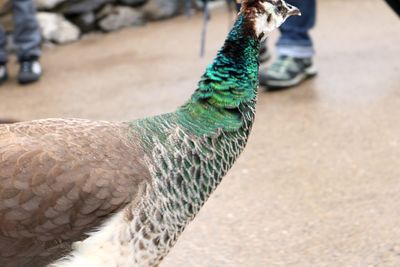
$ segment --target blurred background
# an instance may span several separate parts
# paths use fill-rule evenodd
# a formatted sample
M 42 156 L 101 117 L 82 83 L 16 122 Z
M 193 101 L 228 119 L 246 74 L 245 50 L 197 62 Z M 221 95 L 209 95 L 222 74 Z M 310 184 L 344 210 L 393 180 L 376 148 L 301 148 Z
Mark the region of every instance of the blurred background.
M 187 229 L 161 267 L 212 267 L 315 266 L 400 267 L 400 20 L 383 0 L 317 0 L 317 24 L 312 34 L 317 52 L 315 62 L 319 71 L 318 76 L 290 90 L 269 92 L 260 87 L 256 123 L 247 149 L 196 219 Z M 42 62 L 44 74 L 39 83 L 21 87 L 13 79 L 18 66 L 12 56 L 9 64 L 11 79 L 0 86 L 0 119 L 29 120 L 53 117 L 119 121 L 129 120 L 171 111 L 189 98 L 206 66 L 210 63 L 226 36 L 234 15 L 229 16 L 224 1 L 215 1 L 211 8 L 205 57 L 199 57 L 202 16 L 198 2 L 193 2 L 190 11 L 183 0 L 37 0 L 39 22 L 44 39 Z M 2 24 L 11 34 L 13 27 L 7 2 L 2 1 Z M 272 55 L 278 32 L 269 39 Z M 10 37 L 8 49 L 14 48 Z

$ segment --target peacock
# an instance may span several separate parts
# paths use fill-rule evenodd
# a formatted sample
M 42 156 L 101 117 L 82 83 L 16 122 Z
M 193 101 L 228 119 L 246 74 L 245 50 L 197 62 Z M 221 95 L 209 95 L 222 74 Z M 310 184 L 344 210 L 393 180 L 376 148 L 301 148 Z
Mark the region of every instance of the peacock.
M 254 121 L 259 68 L 258 57 L 260 42 L 273 30 L 278 27 L 291 15 L 300 15 L 299 10 L 281 0 L 244 0 L 238 17 L 223 46 L 212 63 L 207 68 L 191 98 L 174 112 L 157 116 L 126 122 L 93 121 L 80 119 L 51 119 L 0 125 L 0 266 L 5 267 L 129 267 L 156 267 L 169 252 L 186 226 L 195 216 L 244 149 Z

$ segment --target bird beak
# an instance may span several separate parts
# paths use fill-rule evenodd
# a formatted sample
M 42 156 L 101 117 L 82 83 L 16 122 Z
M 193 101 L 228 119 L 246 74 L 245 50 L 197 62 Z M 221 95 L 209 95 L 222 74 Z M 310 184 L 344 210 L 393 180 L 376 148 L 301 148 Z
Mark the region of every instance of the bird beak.
M 289 10 L 287 14 L 289 16 L 301 16 L 301 12 L 300 11 L 297 7 L 287 4 L 287 5 L 289 8 Z

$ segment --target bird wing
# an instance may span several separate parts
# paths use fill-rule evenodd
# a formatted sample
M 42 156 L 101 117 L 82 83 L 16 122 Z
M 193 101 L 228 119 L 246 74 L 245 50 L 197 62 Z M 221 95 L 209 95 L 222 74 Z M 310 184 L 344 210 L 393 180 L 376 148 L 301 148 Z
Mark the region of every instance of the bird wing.
M 126 123 L 95 122 L 84 120 L 42 120 L 31 122 L 0 126 L 0 266 L 7 266 L 1 263 L 1 259 L 12 259 L 21 255 L 28 257 L 38 255 L 51 256 L 51 249 L 61 244 L 84 239 L 84 233 L 99 225 L 111 214 L 124 207 L 127 203 L 138 202 L 145 187 L 150 185 L 150 175 L 144 160 L 143 152 L 138 145 L 138 139 Z

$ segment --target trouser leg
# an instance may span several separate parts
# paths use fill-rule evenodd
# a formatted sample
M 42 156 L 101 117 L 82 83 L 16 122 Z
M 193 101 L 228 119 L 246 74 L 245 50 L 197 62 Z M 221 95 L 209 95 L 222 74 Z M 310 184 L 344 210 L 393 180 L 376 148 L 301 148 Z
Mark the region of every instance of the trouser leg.
M 7 53 L 5 49 L 6 49 L 7 37 L 5 32 L 2 26 L 0 24 L 0 64 L 5 64 L 7 61 Z
M 39 58 L 41 54 L 40 46 L 41 44 L 41 34 L 38 23 L 36 17 L 36 8 L 35 4 L 33 0 L 13 0 L 13 10 L 15 30 L 14 31 L 14 38 L 18 51 L 18 57 L 20 61 L 35 59 Z
M 302 13 L 302 16 L 296 16 L 288 18 L 286 22 L 280 26 L 281 35 L 278 41 L 277 46 L 277 50 L 279 55 L 285 55 L 300 58 L 305 58 L 312 57 L 315 53 L 312 40 L 309 34 L 310 29 L 315 26 L 316 16 L 316 0 L 287 0 L 288 3 L 295 6 L 299 8 Z

